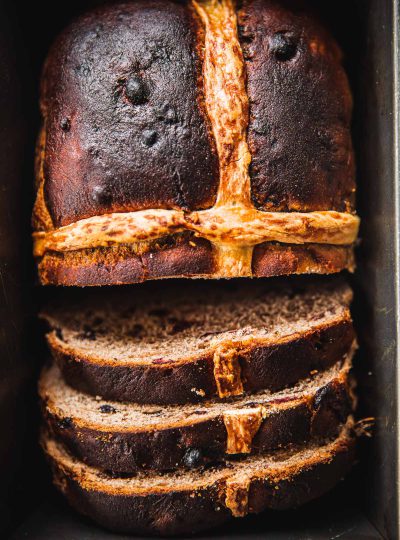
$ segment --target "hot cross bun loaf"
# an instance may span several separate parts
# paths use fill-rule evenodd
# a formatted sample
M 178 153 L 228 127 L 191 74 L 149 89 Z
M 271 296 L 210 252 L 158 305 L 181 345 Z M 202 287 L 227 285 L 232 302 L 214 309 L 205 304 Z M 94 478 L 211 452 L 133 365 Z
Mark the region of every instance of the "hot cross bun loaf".
M 337 44 L 318 21 L 297 2 L 266 0 L 246 0 L 236 7 L 232 0 L 140 0 L 101 7 L 83 16 L 63 32 L 51 50 L 43 71 L 41 98 L 43 125 L 38 144 L 37 175 L 37 198 L 34 211 L 34 245 L 42 284 L 87 285 L 130 283 L 157 278 L 267 276 L 298 273 L 330 273 L 354 267 L 352 246 L 357 237 L 358 219 L 354 213 L 354 162 L 350 131 L 352 100 Z

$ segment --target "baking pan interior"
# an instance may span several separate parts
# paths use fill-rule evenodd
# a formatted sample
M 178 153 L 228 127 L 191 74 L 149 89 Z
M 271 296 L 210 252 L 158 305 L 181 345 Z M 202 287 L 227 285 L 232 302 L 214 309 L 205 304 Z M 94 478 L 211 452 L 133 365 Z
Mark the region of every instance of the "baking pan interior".
M 396 357 L 398 344 L 397 279 L 398 262 L 396 248 L 397 214 L 395 125 L 397 121 L 394 59 L 397 52 L 395 33 L 396 1 L 384 0 L 314 2 L 342 46 L 355 100 L 354 135 L 358 167 L 358 209 L 362 218 L 361 243 L 358 249 L 358 271 L 350 279 L 357 293 L 353 311 L 361 344 L 356 363 L 360 393 L 359 415 L 376 417 L 374 437 L 360 445 L 359 464 L 345 481 L 327 496 L 297 511 L 248 517 L 210 533 L 208 538 L 280 538 L 284 539 L 361 538 L 398 538 L 397 399 Z M 101 530 L 71 511 L 52 488 L 50 477 L 37 445 L 38 413 L 36 394 L 36 377 L 45 354 L 35 317 L 39 304 L 54 292 L 36 287 L 34 269 L 30 253 L 30 214 L 33 198 L 33 173 L 34 143 L 39 124 L 38 101 L 39 73 L 47 50 L 54 37 L 71 18 L 94 3 L 82 1 L 35 6 L 28 10 L 25 2 L 12 0 L 0 3 L 0 189 L 0 518 L 0 536 L 18 539 L 102 539 L 123 538 Z

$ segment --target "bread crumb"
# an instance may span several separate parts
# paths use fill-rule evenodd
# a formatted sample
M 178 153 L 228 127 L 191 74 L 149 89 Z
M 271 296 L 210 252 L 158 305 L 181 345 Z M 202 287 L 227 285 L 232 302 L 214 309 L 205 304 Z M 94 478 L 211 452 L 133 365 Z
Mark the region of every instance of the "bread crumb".
M 205 391 L 202 389 L 191 388 L 191 391 L 202 397 L 206 396 L 205 395 Z

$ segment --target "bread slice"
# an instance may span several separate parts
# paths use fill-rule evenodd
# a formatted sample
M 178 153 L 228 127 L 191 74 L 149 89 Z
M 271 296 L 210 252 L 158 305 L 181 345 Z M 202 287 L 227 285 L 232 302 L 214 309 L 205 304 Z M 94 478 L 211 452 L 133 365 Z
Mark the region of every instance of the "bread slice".
M 344 476 L 353 462 L 355 442 L 350 421 L 335 440 L 319 446 L 312 444 L 299 450 L 293 449 L 260 456 L 253 456 L 241 461 L 233 460 L 222 466 L 201 471 L 180 471 L 168 473 L 140 473 L 132 477 L 112 477 L 75 459 L 55 440 L 45 436 L 41 442 L 52 465 L 55 483 L 75 508 L 109 529 L 126 533 L 166 535 L 192 533 L 221 524 L 232 516 L 243 516 L 249 513 L 257 513 L 267 509 L 285 509 L 299 506 L 328 491 Z
M 101 248 L 84 249 L 60 253 L 53 251 L 46 252 L 43 256 L 37 259 L 39 281 L 43 285 L 77 286 L 77 287 L 122 285 L 160 279 L 183 278 L 195 278 L 212 279 L 216 277 L 215 272 L 214 254 L 211 244 L 205 240 L 188 234 L 175 234 L 151 243 L 113 246 Z M 346 270 L 353 273 L 355 268 L 354 245 L 339 246 L 331 244 L 327 245 L 314 243 L 298 244 L 286 244 L 275 242 L 266 242 L 255 246 L 252 259 L 253 278 L 299 274 L 331 274 Z
M 59 441 L 63 443 L 73 455 L 88 464 L 115 473 L 131 473 L 144 468 L 158 470 L 171 470 L 177 468 L 194 468 L 226 459 L 231 454 L 261 453 L 282 447 L 335 437 L 351 411 L 352 394 L 348 377 L 350 360 L 343 366 L 339 363 L 327 371 L 309 378 L 290 389 L 275 393 L 264 391 L 246 398 L 240 397 L 224 402 L 212 401 L 202 405 L 193 404 L 173 406 L 140 405 L 128 403 L 107 402 L 79 392 L 65 384 L 58 368 L 54 366 L 44 370 L 39 383 L 39 390 L 48 431 Z
M 355 338 L 349 307 L 352 296 L 350 288 L 342 283 L 322 281 L 312 285 L 302 281 L 289 284 L 258 280 L 254 282 L 212 284 L 201 282 L 166 287 L 162 284 L 132 289 L 104 292 L 99 299 L 97 294 L 80 295 L 75 305 L 67 309 L 63 301 L 60 307 L 49 308 L 43 316 L 51 326 L 47 338 L 51 351 L 69 385 L 92 395 L 99 395 L 110 400 L 160 404 L 199 402 L 217 396 L 221 398 L 267 389 L 276 391 L 294 384 L 316 370 L 323 370 L 333 365 L 347 354 Z

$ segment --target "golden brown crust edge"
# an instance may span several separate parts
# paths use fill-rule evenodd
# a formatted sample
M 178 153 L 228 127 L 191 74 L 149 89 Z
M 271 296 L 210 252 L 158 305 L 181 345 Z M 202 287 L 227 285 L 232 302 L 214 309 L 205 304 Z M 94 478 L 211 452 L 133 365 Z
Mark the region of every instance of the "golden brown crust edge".
M 38 269 L 39 281 L 43 285 L 84 286 L 94 286 L 139 283 L 149 280 L 165 278 L 189 278 L 193 277 L 212 278 L 232 277 L 218 273 L 212 246 L 208 241 L 187 234 L 165 238 L 158 242 L 140 245 L 122 245 L 105 248 L 99 248 L 71 251 L 62 253 L 56 252 L 48 252 L 42 257 L 38 258 Z M 250 277 L 266 277 L 295 274 L 329 274 L 347 270 L 353 273 L 355 266 L 353 246 L 345 246 L 314 244 L 291 244 L 265 243 L 256 246 L 253 253 Z

